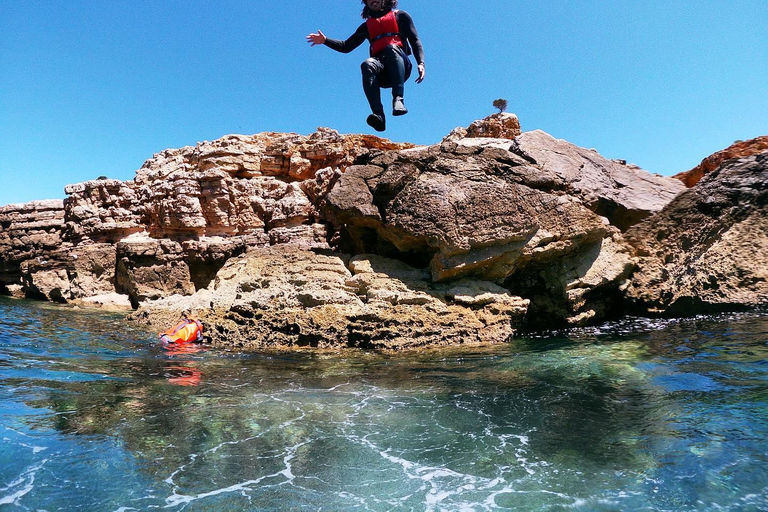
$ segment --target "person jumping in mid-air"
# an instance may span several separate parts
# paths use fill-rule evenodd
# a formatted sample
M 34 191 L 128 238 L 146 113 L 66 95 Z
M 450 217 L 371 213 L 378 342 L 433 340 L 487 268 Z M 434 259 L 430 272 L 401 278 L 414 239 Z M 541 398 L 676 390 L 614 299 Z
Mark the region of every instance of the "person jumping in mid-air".
M 308 35 L 306 39 L 313 46 L 322 44 L 342 53 L 348 53 L 360 46 L 367 39 L 370 43 L 370 57 L 362 63 L 363 88 L 373 113 L 367 119 L 367 123 L 377 131 L 385 131 L 386 121 L 379 88 L 391 88 L 393 99 L 393 116 L 399 116 L 408 113 L 403 101 L 404 93 L 404 84 L 411 74 L 412 65 L 408 57 L 412 50 L 418 65 L 418 77 L 415 83 L 421 83 L 425 76 L 424 51 L 410 15 L 406 11 L 396 10 L 398 0 L 361 0 L 364 5 L 362 16 L 366 21 L 358 27 L 354 34 L 344 41 L 327 38 L 322 31 Z

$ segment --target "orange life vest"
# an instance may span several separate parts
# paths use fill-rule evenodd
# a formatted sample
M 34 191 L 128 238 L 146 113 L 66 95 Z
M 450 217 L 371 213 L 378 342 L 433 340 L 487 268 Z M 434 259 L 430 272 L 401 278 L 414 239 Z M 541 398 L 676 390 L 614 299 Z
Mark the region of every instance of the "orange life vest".
M 404 48 L 404 44 L 402 40 L 396 18 L 397 11 L 392 10 L 380 18 L 369 18 L 366 23 L 371 44 L 370 52 L 371 56 L 376 56 L 389 46 L 393 44 Z
M 159 334 L 160 338 L 163 342 L 170 343 L 183 344 L 192 342 L 201 341 L 203 337 L 203 327 L 201 322 L 195 318 L 186 318 L 172 328 Z

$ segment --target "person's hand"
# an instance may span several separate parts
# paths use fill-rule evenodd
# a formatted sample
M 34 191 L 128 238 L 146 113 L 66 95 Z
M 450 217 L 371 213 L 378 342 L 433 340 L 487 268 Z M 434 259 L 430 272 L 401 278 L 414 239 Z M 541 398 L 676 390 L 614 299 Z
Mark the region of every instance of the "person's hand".
M 418 69 L 419 75 L 417 79 L 415 81 L 416 83 L 420 83 L 424 80 L 425 76 L 425 66 L 423 63 L 418 65 Z
M 318 33 L 313 33 L 306 36 L 307 42 L 311 43 L 311 47 L 319 44 L 325 44 L 327 37 L 321 32 L 323 31 L 318 30 Z

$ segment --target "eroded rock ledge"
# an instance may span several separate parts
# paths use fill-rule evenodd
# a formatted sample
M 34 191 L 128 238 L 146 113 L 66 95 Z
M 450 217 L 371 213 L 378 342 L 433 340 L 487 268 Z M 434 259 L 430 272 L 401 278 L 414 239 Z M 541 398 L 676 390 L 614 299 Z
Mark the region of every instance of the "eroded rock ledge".
M 494 283 L 474 280 L 442 284 L 431 282 L 428 272 L 413 268 L 399 261 L 374 255 L 351 256 L 329 251 L 310 251 L 291 244 L 281 244 L 233 258 L 220 270 L 212 286 L 187 297 L 174 296 L 140 308 L 133 317 L 156 326 L 175 321 L 182 309 L 199 312 L 207 325 L 212 326 L 211 343 L 220 347 L 255 348 L 273 346 L 322 347 L 354 347 L 384 349 L 398 349 L 429 345 L 497 343 L 507 340 L 524 319 L 528 301 L 513 295 Z
M 345 135 L 323 128 L 310 135 L 266 133 L 249 136 L 236 135 L 154 155 L 129 182 L 101 179 L 68 186 L 66 201 L 44 201 L 0 207 L 0 292 L 63 302 L 132 306 L 134 319 L 163 329 L 185 310 L 193 310 L 207 322 L 210 342 L 218 346 L 252 348 L 268 346 L 353 347 L 393 349 L 441 344 L 502 342 L 519 329 L 593 324 L 627 310 L 664 314 L 691 314 L 712 303 L 727 307 L 765 303 L 765 157 L 759 152 L 735 163 L 729 159 L 688 192 L 679 180 L 661 177 L 537 131 L 523 133 L 514 114 L 498 114 L 451 132 L 442 142 L 428 147 L 399 144 L 373 136 Z M 755 263 L 733 263 L 745 256 Z M 704 278 L 687 279 L 693 270 Z

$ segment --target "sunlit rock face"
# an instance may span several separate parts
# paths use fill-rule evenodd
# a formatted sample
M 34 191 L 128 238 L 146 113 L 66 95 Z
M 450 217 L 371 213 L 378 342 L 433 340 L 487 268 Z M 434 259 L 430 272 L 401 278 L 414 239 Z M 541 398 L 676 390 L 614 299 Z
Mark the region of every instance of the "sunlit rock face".
M 195 311 L 210 329 L 209 338 L 215 346 L 251 349 L 278 346 L 331 348 L 351 347 L 396 350 L 431 345 L 500 343 L 508 339 L 523 322 L 529 302 L 494 284 L 477 280 L 447 284 L 433 283 L 427 271 L 411 267 L 400 261 L 373 255 L 350 256 L 338 253 L 318 253 L 284 243 L 228 260 L 209 288 L 186 297 L 176 296 L 153 302 L 141 307 L 133 316 L 137 321 L 160 326 L 174 321 L 182 310 Z
M 62 234 L 64 226 L 64 208 L 62 200 L 45 200 L 19 204 L 13 204 L 0 207 L 0 286 L 8 294 L 21 297 L 34 295 L 35 290 L 24 289 L 21 278 L 30 266 L 46 267 L 51 256 L 59 252 L 62 247 Z M 44 280 L 55 281 L 59 279 L 55 272 L 47 273 Z M 50 284 L 42 284 L 42 288 L 47 288 Z
M 320 129 L 310 136 L 276 133 L 266 133 L 249 136 L 232 135 L 212 142 L 203 142 L 194 147 L 166 150 L 147 161 L 137 173 L 134 182 L 144 224 L 151 235 L 157 237 L 185 234 L 216 236 L 233 236 L 267 232 L 276 228 L 288 228 L 308 224 L 318 219 L 316 205 L 338 177 L 357 157 L 372 150 L 395 150 L 412 146 L 408 144 L 397 144 L 378 137 L 361 135 L 342 135 L 331 129 Z
M 479 138 L 483 137 L 494 138 L 514 139 L 519 136 L 522 132 L 519 120 L 515 114 L 502 112 L 490 116 L 484 119 L 473 122 L 466 130 L 466 137 Z
M 705 175 L 714 171 L 722 165 L 727 160 L 743 158 L 762 153 L 768 151 L 768 136 L 762 136 L 744 141 L 737 141 L 726 149 L 717 152 L 707 157 L 696 167 L 688 171 L 676 175 L 673 177 L 680 180 L 689 188 L 695 186 Z
M 45 200 L 0 207 L 0 289 L 11 296 L 47 299 L 56 302 L 65 302 L 73 298 L 114 292 L 114 247 L 110 244 L 91 244 L 86 247 L 75 243 L 67 237 L 65 201 L 57 200 Z
M 191 147 L 165 150 L 149 159 L 129 182 L 103 178 L 66 186 L 67 199 L 5 206 L 0 209 L 0 283 L 5 293 L 71 303 L 117 292 L 128 297 L 133 305 L 173 293 L 191 293 L 208 285 L 226 260 L 250 248 L 290 242 L 303 247 L 327 247 L 325 226 L 320 223 L 317 207 L 344 170 L 359 156 L 373 150 L 395 150 L 413 147 L 366 135 L 341 135 L 333 130 L 322 128 L 310 135 L 264 133 L 251 136 L 233 135 Z
M 684 188 L 679 181 L 652 175 L 633 166 L 603 158 L 594 151 L 580 148 L 540 131 L 524 133 L 513 138 L 470 137 L 468 130 L 456 129 L 439 145 L 392 152 L 372 153 L 351 166 L 327 196 L 325 214 L 335 228 L 339 247 L 349 253 L 377 253 L 429 268 L 433 282 L 447 282 L 470 278 L 498 283 L 516 295 L 530 300 L 529 326 L 579 325 L 603 319 L 617 302 L 617 292 L 636 264 L 623 240 L 622 231 L 659 210 Z M 475 132 L 488 133 L 493 129 L 483 129 L 481 120 L 473 124 Z
M 699 183 L 676 198 L 659 214 L 636 226 L 626 234 L 640 260 L 638 270 L 632 277 L 626 294 L 634 309 L 642 313 L 676 315 L 735 309 L 768 304 L 768 187 L 768 150 L 750 156 L 725 161 L 716 169 L 706 174 Z
M 623 231 L 651 215 L 658 212 L 685 188 L 677 180 L 652 174 L 622 160 L 608 160 L 592 149 L 581 148 L 563 140 L 557 139 L 542 131 L 536 130 L 522 135 L 515 140 L 512 150 L 530 161 L 537 168 L 553 175 L 558 183 L 564 183 L 564 190 L 567 194 L 578 198 L 589 209 L 599 215 L 608 218 L 611 224 Z
M 194 310 L 206 323 L 213 344 L 251 348 L 267 346 L 352 347 L 395 349 L 441 344 L 502 342 L 519 329 L 542 329 L 591 324 L 622 313 L 627 303 L 634 310 L 675 312 L 717 302 L 709 296 L 712 278 L 690 286 L 687 276 L 705 254 L 709 269 L 719 269 L 744 281 L 719 280 L 719 289 L 735 290 L 717 304 L 738 305 L 761 303 L 763 277 L 763 156 L 753 155 L 739 164 L 750 179 L 717 169 L 687 193 L 681 180 L 656 176 L 623 161 L 610 159 L 540 131 L 522 132 L 514 114 L 497 114 L 452 131 L 438 145 L 416 146 L 365 135 L 345 135 L 323 128 L 308 136 L 280 133 L 237 135 L 159 153 L 146 162 L 131 181 L 99 179 L 68 186 L 64 202 L 37 202 L 0 208 L 0 292 L 87 305 L 107 303 L 138 308 L 132 317 L 164 329 L 185 310 Z M 673 205 L 692 203 L 685 214 L 696 222 L 684 224 L 671 214 Z M 732 219 L 728 228 L 707 228 L 714 218 Z M 707 251 L 727 242 L 716 257 Z M 749 263 L 733 263 L 735 254 Z

